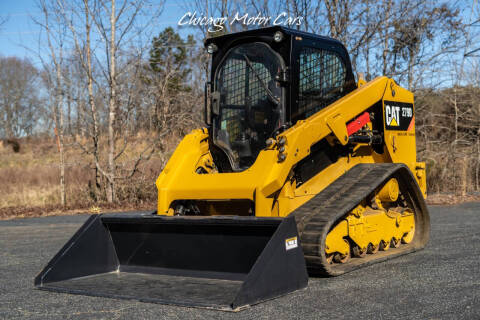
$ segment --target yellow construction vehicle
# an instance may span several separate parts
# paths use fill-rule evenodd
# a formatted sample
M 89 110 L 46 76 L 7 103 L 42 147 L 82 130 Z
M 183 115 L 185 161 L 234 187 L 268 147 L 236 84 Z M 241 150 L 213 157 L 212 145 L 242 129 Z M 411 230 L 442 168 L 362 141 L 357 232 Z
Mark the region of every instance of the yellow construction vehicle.
M 270 27 L 211 38 L 204 43 L 212 58 L 211 79 L 206 83 L 205 116 L 206 127 L 194 130 L 182 140 L 157 180 L 158 206 L 154 213 L 131 213 L 92 216 L 36 278 L 35 283 L 40 289 L 194 306 L 234 310 L 305 287 L 310 275 L 336 275 L 423 248 L 429 238 L 429 215 L 425 204 L 426 188 L 425 164 L 416 160 L 414 105 L 413 94 L 386 77 L 379 77 L 367 83 L 361 79 L 355 81 L 347 51 L 338 40 L 280 27 Z

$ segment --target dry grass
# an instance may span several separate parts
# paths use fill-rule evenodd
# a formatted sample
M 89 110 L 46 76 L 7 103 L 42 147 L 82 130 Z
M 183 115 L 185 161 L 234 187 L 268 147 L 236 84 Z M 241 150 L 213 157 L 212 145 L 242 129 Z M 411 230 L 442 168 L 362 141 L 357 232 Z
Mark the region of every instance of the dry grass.
M 432 205 L 452 205 L 467 202 L 479 202 L 480 200 L 480 194 L 461 195 L 447 194 L 429 194 L 427 197 L 427 204 Z
M 60 179 L 59 156 L 55 140 L 51 138 L 30 138 L 20 140 L 20 152 L 16 153 L 8 145 L 0 144 L 0 175 L 1 179 L 0 188 L 0 219 L 12 216 L 18 217 L 36 215 L 44 215 L 52 213 L 84 212 L 93 206 L 103 208 L 118 209 L 155 208 L 156 198 L 156 188 L 154 183 L 164 164 L 177 142 L 178 138 L 169 139 L 163 149 L 168 151 L 154 154 L 150 160 L 142 163 L 137 173 L 131 179 L 119 179 L 117 183 L 118 189 L 117 193 L 119 202 L 113 205 L 104 203 L 103 189 L 97 195 L 97 202 L 92 192 L 95 184 L 94 170 L 91 164 L 91 156 L 82 153 L 80 148 L 67 147 L 65 172 L 67 204 L 66 208 L 60 208 Z M 119 174 L 126 174 L 131 170 L 139 153 L 148 146 L 148 137 L 141 136 L 130 139 L 127 149 L 118 160 Z M 105 153 L 100 157 L 105 160 Z
M 44 206 L 60 203 L 60 178 L 59 167 L 52 165 L 37 165 L 30 167 L 25 166 L 0 168 L 0 174 L 4 183 L 0 184 L 0 207 L 21 206 Z M 91 173 L 88 168 L 81 166 L 71 166 L 66 171 L 66 192 L 72 202 L 76 203 L 85 191 L 85 187 L 88 183 Z
M 137 204 L 133 205 L 128 203 L 120 203 L 111 204 L 103 203 L 94 206 L 80 205 L 63 207 L 59 205 L 49 205 L 37 207 L 24 207 L 20 206 L 0 208 L 0 220 L 7 220 L 21 218 L 39 217 L 61 215 L 70 215 L 90 213 L 91 214 L 127 211 L 136 211 L 140 210 L 145 211 L 154 210 L 150 204 L 139 205 Z

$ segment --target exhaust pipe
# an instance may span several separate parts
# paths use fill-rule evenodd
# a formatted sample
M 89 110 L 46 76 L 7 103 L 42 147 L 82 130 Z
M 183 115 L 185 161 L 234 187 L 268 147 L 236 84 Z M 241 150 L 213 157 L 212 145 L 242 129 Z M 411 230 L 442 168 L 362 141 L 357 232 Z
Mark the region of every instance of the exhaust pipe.
M 137 300 L 147 302 L 209 308 L 233 311 L 307 287 L 308 277 L 294 217 L 280 218 L 266 218 L 227 216 L 209 217 L 173 217 L 161 216 L 150 213 L 122 213 L 91 216 L 77 232 L 46 266 L 35 279 L 35 286 L 40 289 L 77 294 Z

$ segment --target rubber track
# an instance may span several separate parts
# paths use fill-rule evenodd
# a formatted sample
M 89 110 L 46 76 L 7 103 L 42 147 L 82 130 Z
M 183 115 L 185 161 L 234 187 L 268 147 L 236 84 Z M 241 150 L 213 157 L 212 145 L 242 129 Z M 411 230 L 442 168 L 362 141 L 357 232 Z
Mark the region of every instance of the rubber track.
M 301 244 L 303 249 L 308 270 L 311 275 L 336 276 L 356 269 L 363 266 L 382 261 L 423 248 L 428 241 L 429 235 L 429 214 L 423 197 L 416 181 L 408 167 L 402 164 L 383 163 L 377 164 L 360 164 L 355 166 L 306 203 L 292 212 L 296 219 Z M 376 189 L 393 177 L 397 179 L 402 193 L 415 212 L 415 221 L 416 227 L 414 240 L 409 244 L 371 255 L 364 258 L 351 258 L 346 264 L 330 264 L 326 261 L 325 246 L 326 235 L 334 224 L 345 216 Z

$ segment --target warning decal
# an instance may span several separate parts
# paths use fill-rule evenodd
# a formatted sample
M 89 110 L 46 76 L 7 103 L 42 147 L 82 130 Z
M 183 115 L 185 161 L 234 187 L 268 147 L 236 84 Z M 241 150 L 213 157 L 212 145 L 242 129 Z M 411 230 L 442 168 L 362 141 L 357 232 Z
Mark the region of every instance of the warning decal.
M 298 247 L 298 244 L 297 237 L 293 237 L 285 240 L 286 250 L 288 250 L 293 249 Z
M 384 101 L 384 112 L 385 128 L 388 130 L 397 130 L 406 131 L 413 126 L 410 124 L 414 121 L 413 110 L 413 104 L 407 103 L 388 101 Z

